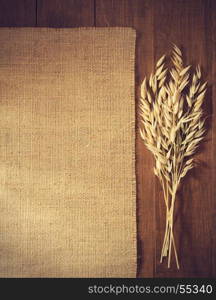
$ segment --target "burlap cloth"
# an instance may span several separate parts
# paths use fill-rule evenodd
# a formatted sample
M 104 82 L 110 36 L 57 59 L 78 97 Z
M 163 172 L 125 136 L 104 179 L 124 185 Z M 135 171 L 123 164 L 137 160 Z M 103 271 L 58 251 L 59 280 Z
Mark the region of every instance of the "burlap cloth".
M 136 277 L 136 199 L 135 176 L 135 119 L 134 74 L 135 31 L 129 28 L 105 28 L 59 29 L 37 28 L 0 28 L 0 195 L 0 277 Z

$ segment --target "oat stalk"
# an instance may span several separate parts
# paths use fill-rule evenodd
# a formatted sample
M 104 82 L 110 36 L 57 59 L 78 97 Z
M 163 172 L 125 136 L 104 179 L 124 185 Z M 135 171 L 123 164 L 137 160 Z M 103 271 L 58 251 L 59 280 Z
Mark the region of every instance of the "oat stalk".
M 153 154 L 155 159 L 154 172 L 161 184 L 163 191 L 166 208 L 166 225 L 162 249 L 160 263 L 166 256 L 168 259 L 168 267 L 170 267 L 172 249 L 173 247 L 177 267 L 179 270 L 179 261 L 175 242 L 173 229 L 174 223 L 174 213 L 176 196 L 181 180 L 194 165 L 194 160 L 192 157 L 204 136 L 205 130 L 204 126 L 205 122 L 203 115 L 202 105 L 205 95 L 207 82 L 202 83 L 200 66 L 198 65 L 192 73 L 191 66 L 183 66 L 182 51 L 174 44 L 171 58 L 172 62 L 172 66 L 168 68 L 165 61 L 165 55 L 160 58 L 156 65 L 155 72 L 151 74 L 149 79 L 144 79 L 141 85 L 140 92 L 140 110 L 141 122 L 140 135 L 146 146 Z

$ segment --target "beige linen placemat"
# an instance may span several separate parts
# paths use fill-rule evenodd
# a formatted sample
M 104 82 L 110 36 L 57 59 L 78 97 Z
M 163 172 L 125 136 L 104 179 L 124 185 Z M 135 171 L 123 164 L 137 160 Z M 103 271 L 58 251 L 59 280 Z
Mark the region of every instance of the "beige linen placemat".
M 135 123 L 134 76 L 135 31 L 129 28 L 89 28 L 67 29 L 29 28 L 0 28 L 0 224 L 0 277 L 136 277 L 136 198 L 135 175 Z

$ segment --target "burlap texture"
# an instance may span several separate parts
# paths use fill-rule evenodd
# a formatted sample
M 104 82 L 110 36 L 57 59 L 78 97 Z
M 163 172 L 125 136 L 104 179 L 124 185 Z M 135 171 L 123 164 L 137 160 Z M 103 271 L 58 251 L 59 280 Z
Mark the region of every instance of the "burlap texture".
M 135 116 L 134 83 L 134 63 L 135 31 L 129 28 L 97 28 L 59 29 L 37 28 L 0 28 L 0 224 L 0 277 L 136 277 L 136 206 L 135 169 Z

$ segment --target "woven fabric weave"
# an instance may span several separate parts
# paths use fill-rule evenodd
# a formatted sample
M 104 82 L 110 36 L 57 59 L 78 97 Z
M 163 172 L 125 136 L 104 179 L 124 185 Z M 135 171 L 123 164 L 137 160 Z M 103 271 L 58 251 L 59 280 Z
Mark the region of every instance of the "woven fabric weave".
M 136 198 L 135 175 L 135 117 L 134 74 L 135 30 L 128 28 L 88 28 L 66 29 L 30 28 L 0 28 L 0 199 L 0 277 L 136 277 Z

